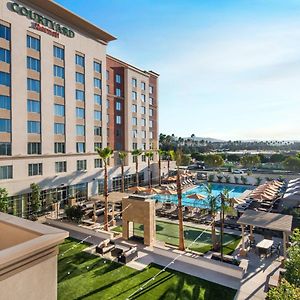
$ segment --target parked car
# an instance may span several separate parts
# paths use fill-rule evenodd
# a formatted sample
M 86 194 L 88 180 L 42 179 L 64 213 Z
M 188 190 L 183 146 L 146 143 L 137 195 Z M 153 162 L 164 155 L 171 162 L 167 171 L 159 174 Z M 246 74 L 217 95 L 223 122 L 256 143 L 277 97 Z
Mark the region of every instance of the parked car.
M 233 171 L 233 174 L 245 174 L 244 170 L 238 169 L 237 169 Z

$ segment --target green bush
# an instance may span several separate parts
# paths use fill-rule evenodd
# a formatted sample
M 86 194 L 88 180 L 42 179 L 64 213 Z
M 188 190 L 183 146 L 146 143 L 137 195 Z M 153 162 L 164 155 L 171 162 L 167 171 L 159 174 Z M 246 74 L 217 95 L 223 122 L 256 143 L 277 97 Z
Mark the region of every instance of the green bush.
M 67 219 L 68 219 L 75 222 L 79 223 L 81 221 L 84 214 L 81 208 L 80 207 L 75 205 L 76 206 L 66 206 L 65 208 L 65 212 Z

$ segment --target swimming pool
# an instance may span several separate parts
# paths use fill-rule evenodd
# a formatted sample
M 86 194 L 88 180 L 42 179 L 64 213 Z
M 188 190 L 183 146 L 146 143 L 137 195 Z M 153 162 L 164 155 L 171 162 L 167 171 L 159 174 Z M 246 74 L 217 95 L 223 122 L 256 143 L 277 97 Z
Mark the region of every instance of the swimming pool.
M 206 197 L 208 194 L 203 184 L 200 185 L 189 190 L 183 193 L 182 198 L 182 204 L 185 206 L 190 206 L 202 208 L 208 208 L 209 206 L 208 199 L 206 198 L 202 200 L 195 200 L 187 198 L 186 196 L 192 194 L 200 194 Z M 216 196 L 219 195 L 226 188 L 229 192 L 229 196 L 233 198 L 234 197 L 239 197 L 244 191 L 252 189 L 251 187 L 247 186 L 234 185 L 230 184 L 212 183 L 212 194 Z M 153 200 L 154 199 L 160 202 L 171 202 L 177 204 L 177 195 L 162 195 L 158 194 L 153 196 Z M 220 206 L 220 200 L 218 200 L 219 204 Z

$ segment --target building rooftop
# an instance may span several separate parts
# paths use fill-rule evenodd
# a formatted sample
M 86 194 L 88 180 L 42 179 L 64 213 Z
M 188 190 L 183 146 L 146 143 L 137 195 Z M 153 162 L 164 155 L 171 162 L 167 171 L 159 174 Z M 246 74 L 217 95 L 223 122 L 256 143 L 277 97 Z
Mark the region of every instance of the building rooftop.
M 57 254 L 56 246 L 69 236 L 69 233 L 65 231 L 47 226 L 39 223 L 19 218 L 8 214 L 0 213 L 0 230 L 1 234 L 0 243 L 0 281 L 14 274 L 39 262 L 44 259 Z
M 71 24 L 74 29 L 78 29 L 88 34 L 93 37 L 97 40 L 107 43 L 111 41 L 116 40 L 116 37 L 101 29 L 95 25 L 60 5 L 55 2 L 51 0 L 20 0 L 20 2 L 39 8 L 45 11 L 50 15 L 53 15 L 53 18 L 58 18 L 67 24 Z

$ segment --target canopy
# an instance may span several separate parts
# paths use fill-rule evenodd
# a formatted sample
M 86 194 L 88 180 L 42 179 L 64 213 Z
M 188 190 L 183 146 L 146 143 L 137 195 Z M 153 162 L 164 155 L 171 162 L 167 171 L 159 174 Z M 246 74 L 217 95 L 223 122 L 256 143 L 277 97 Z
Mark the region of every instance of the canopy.
M 197 200 L 202 200 L 206 198 L 204 195 L 193 193 L 195 194 L 191 194 L 187 196 L 187 198 Z
M 120 203 L 124 197 L 128 196 L 128 194 L 119 192 L 110 192 L 108 196 L 108 202 L 111 203 Z M 103 202 L 105 201 L 105 197 L 102 195 L 97 195 L 90 197 L 90 200 L 98 202 Z
M 292 230 L 292 223 L 293 217 L 290 215 L 286 215 L 275 213 L 264 212 L 251 210 L 246 210 L 237 222 L 238 224 L 245 225 L 250 225 L 262 228 L 273 230 L 290 233 Z
M 137 186 L 132 186 L 134 187 L 130 187 L 128 190 L 128 191 L 135 192 L 143 192 L 147 189 L 145 187 Z

